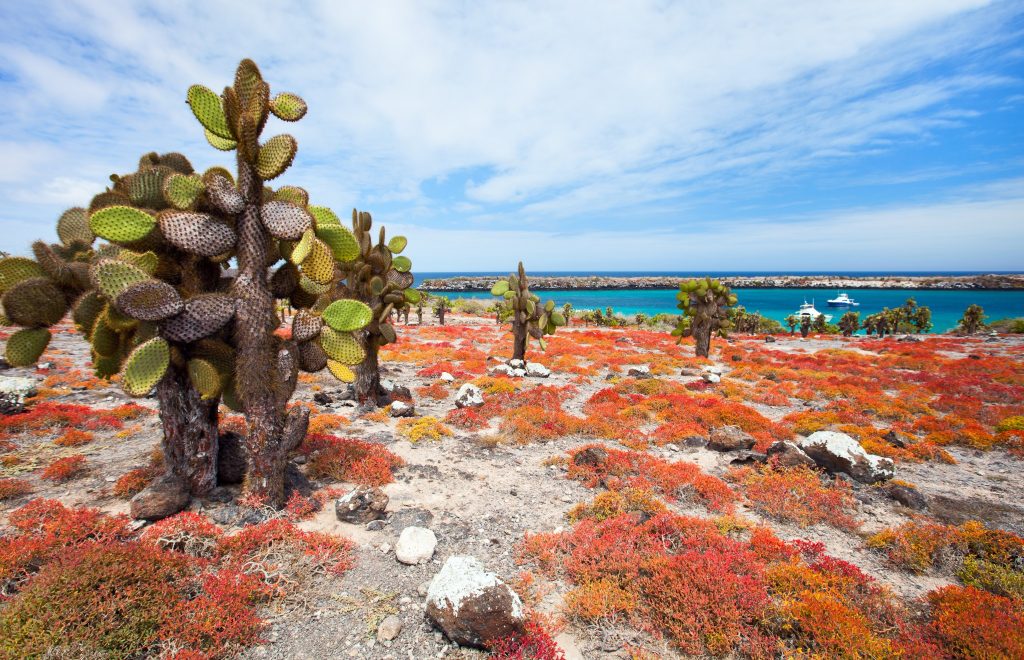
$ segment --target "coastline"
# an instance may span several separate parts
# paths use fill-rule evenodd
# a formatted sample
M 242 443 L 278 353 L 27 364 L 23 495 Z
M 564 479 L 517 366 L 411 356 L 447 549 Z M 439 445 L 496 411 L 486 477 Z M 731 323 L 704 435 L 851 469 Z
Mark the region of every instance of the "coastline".
M 907 289 L 932 290 L 1024 290 L 1024 274 L 992 274 L 988 275 L 943 276 L 914 276 L 908 275 L 874 276 L 784 275 L 760 276 L 722 276 L 717 278 L 731 288 L 756 289 L 794 289 L 803 288 L 826 289 Z M 529 276 L 530 289 L 535 290 L 589 290 L 676 289 L 681 278 L 676 276 L 551 276 Z M 418 287 L 428 291 L 451 292 L 487 291 L 500 278 L 496 276 L 455 276 L 457 277 L 424 279 Z

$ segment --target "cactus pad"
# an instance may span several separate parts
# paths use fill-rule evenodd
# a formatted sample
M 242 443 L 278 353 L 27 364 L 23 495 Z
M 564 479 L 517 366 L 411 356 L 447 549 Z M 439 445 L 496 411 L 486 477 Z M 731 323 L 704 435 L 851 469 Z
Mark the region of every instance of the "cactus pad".
M 18 283 L 31 278 L 45 277 L 46 274 L 39 264 L 30 259 L 22 257 L 7 257 L 0 260 L 0 294 L 8 290 Z
M 233 150 L 237 147 L 237 143 L 235 140 L 231 139 L 222 138 L 208 130 L 205 131 L 205 136 L 209 144 L 220 151 L 229 151 Z
M 260 147 L 256 163 L 256 171 L 263 180 L 272 180 L 281 174 L 291 165 L 297 150 L 297 142 L 292 136 L 285 134 L 273 137 Z
M 341 222 L 337 215 L 329 208 L 325 206 L 308 206 L 307 210 L 314 216 L 316 228 L 320 228 L 328 226 L 341 226 Z
M 419 290 L 410 288 L 406 288 L 403 292 L 404 297 L 407 303 L 416 304 L 420 302 L 422 298 L 422 294 Z
M 297 268 L 290 263 L 286 263 L 277 269 L 270 278 L 269 286 L 272 294 L 275 298 L 282 299 L 289 297 L 299 284 L 300 274 Z
M 193 113 L 203 127 L 215 136 L 227 140 L 234 139 L 227 122 L 223 107 L 222 100 L 216 93 L 202 85 L 193 85 L 188 89 L 187 100 Z
M 224 386 L 224 377 L 212 363 L 204 359 L 196 358 L 188 361 L 187 368 L 190 380 L 193 386 L 200 394 L 202 399 L 207 400 L 220 396 Z
M 158 159 L 159 164 L 166 166 L 173 170 L 174 172 L 185 175 L 190 175 L 194 173 L 194 168 L 186 156 L 178 152 L 171 152 L 160 155 Z
M 204 176 L 207 198 L 214 207 L 224 213 L 234 215 L 242 212 L 245 207 L 244 199 L 230 180 L 217 172 L 207 172 Z
M 412 266 L 411 260 L 404 256 L 397 256 L 393 259 L 392 266 L 396 271 L 403 273 L 409 272 Z
M 158 217 L 160 229 L 167 241 L 186 252 L 206 257 L 212 257 L 229 252 L 234 248 L 237 238 L 234 230 L 228 225 L 205 213 L 182 211 L 164 211 Z
M 311 244 L 310 252 L 302 262 L 301 269 L 303 274 L 314 282 L 323 285 L 329 284 L 333 280 L 334 272 L 334 260 L 330 248 L 321 240 L 314 238 Z
M 145 321 L 160 321 L 176 315 L 184 309 L 184 304 L 175 288 L 163 281 L 152 279 L 133 284 L 126 288 L 116 299 L 116 306 L 121 312 L 134 319 Z
M 261 209 L 261 218 L 264 225 L 272 236 L 280 240 L 295 241 L 300 239 L 305 231 L 311 228 L 313 223 L 313 218 L 305 209 L 285 201 L 272 201 L 263 205 Z
M 292 338 L 297 342 L 307 342 L 314 338 L 320 333 L 324 322 L 322 318 L 311 313 L 306 310 L 299 310 L 295 315 L 292 322 Z
M 113 301 L 130 285 L 150 279 L 149 275 L 141 269 L 123 261 L 112 259 L 102 259 L 92 266 L 90 275 L 93 286 L 103 295 Z
M 407 245 L 408 241 L 406 237 L 402 236 L 394 236 L 388 242 L 387 246 L 390 251 L 396 255 L 401 253 Z
M 103 357 L 112 357 L 116 356 L 120 347 L 120 336 L 106 322 L 106 315 L 104 311 L 96 320 L 90 336 L 93 351 L 97 354 Z
M 91 244 L 94 238 L 94 234 L 90 228 L 88 212 L 83 208 L 78 207 L 66 210 L 57 222 L 57 233 L 59 238 L 64 245 L 71 245 L 76 242 Z
M 35 364 L 41 356 L 50 342 L 51 334 L 46 328 L 25 328 L 12 334 L 7 341 L 5 352 L 5 358 L 12 367 L 23 367 Z
M 174 173 L 168 166 L 157 166 L 131 174 L 121 179 L 121 184 L 127 186 L 127 193 L 133 205 L 142 207 L 159 209 L 164 207 L 163 187 L 165 179 Z
M 328 360 L 327 367 L 331 374 L 337 379 L 343 382 L 350 383 L 355 380 L 355 373 L 346 365 L 334 360 Z
M 176 209 L 184 210 L 191 209 L 205 189 L 202 179 L 197 175 L 185 175 L 176 173 L 168 177 L 164 182 L 163 193 L 165 200 Z
M 323 347 L 317 341 L 306 341 L 298 344 L 298 362 L 299 368 L 303 371 L 311 373 L 319 372 L 326 367 L 329 359 Z
M 491 295 L 496 296 L 503 296 L 509 289 L 509 284 L 507 280 L 500 280 L 494 284 L 491 289 Z
M 274 200 L 288 202 L 297 206 L 304 208 L 308 207 L 309 197 L 308 193 L 304 188 L 293 186 L 283 186 L 274 193 Z
M 27 327 L 52 326 L 62 319 L 68 308 L 67 302 L 61 290 L 47 278 L 32 278 L 20 282 L 4 293 L 2 299 L 4 314 L 15 325 Z
M 336 331 L 326 325 L 322 330 L 320 336 L 320 344 L 331 359 L 341 363 L 350 365 L 359 364 L 365 358 L 365 351 L 361 344 L 350 334 Z
M 203 294 L 189 299 L 184 304 L 185 308 L 181 313 L 165 321 L 161 326 L 161 334 L 169 340 L 184 343 L 192 342 L 210 336 L 222 328 L 233 318 L 236 307 L 235 298 L 222 294 Z
M 328 245 L 335 259 L 344 262 L 351 261 L 360 255 L 359 245 L 352 233 L 347 229 L 339 224 L 323 224 L 317 221 L 316 236 Z
M 282 93 L 273 98 L 270 103 L 270 109 L 273 114 L 280 119 L 286 121 L 298 121 L 307 113 L 307 106 L 304 100 L 300 97 L 294 94 L 288 93 Z
M 125 392 L 132 396 L 144 396 L 156 385 L 166 372 L 170 362 L 170 348 L 168 342 L 158 337 L 150 340 L 135 348 L 125 361 L 121 371 L 122 386 Z
M 371 322 L 373 315 L 371 308 L 358 300 L 344 299 L 332 302 L 322 313 L 323 321 L 330 327 L 339 332 L 350 332 L 362 329 Z
M 117 206 L 106 207 L 92 213 L 89 219 L 89 225 L 92 232 L 97 236 L 117 244 L 128 244 L 141 240 L 150 234 L 156 224 L 156 218 L 142 210 L 128 206 Z
M 307 230 L 299 241 L 292 247 L 291 252 L 288 256 L 289 261 L 297 265 L 302 263 L 311 252 L 314 240 L 316 240 L 313 230 Z

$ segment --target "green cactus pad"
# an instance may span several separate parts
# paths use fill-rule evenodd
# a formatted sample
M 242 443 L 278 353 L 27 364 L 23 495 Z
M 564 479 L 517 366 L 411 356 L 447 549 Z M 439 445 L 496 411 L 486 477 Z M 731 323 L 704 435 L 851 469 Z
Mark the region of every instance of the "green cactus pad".
M 51 337 L 49 330 L 45 328 L 25 328 L 14 333 L 8 338 L 5 351 L 5 359 L 12 367 L 25 367 L 35 364 L 41 356 L 49 344 Z
M 59 238 L 64 245 L 71 245 L 77 242 L 91 244 L 94 239 L 94 234 L 90 228 L 88 210 L 79 207 L 69 209 L 62 214 L 57 223 L 57 233 Z
M 125 392 L 131 396 L 145 396 L 160 380 L 166 372 L 170 362 L 170 348 L 168 342 L 158 337 L 150 340 L 135 348 L 125 361 L 121 371 L 121 384 Z
M 164 211 L 159 214 L 158 219 L 161 232 L 169 243 L 189 253 L 206 257 L 214 257 L 231 251 L 236 244 L 237 236 L 231 226 L 205 213 L 185 211 Z
M 315 341 L 307 341 L 298 344 L 298 362 L 299 368 L 303 371 L 311 373 L 319 372 L 326 367 L 329 359 L 327 354 L 319 343 Z
M 168 204 L 177 209 L 184 210 L 192 208 L 204 190 L 203 180 L 197 175 L 172 174 L 164 181 L 163 195 Z
M 130 285 L 150 279 L 149 275 L 141 269 L 126 262 L 114 259 L 102 259 L 92 266 L 90 275 L 93 286 L 104 296 L 110 300 L 115 300 L 120 293 Z
M 303 274 L 316 283 L 325 285 L 332 282 L 334 274 L 334 260 L 330 248 L 322 241 L 314 238 L 309 254 L 302 262 L 301 269 Z
M 92 330 L 90 339 L 92 346 L 94 352 L 103 357 L 113 357 L 117 355 L 120 345 L 120 337 L 105 321 L 106 316 L 105 311 L 97 319 Z
M 117 333 L 124 334 L 134 330 L 138 323 L 138 321 L 120 312 L 113 306 L 108 305 L 103 318 L 106 324 Z
M 505 280 L 500 280 L 494 284 L 491 289 L 491 295 L 496 296 L 503 296 L 509 289 L 509 283 Z
M 190 380 L 193 386 L 200 394 L 202 399 L 207 400 L 212 399 L 220 395 L 224 386 L 224 377 L 211 362 L 200 358 L 188 360 L 187 367 Z
M 324 322 L 322 318 L 313 314 L 306 310 L 299 310 L 295 315 L 292 321 L 292 339 L 297 342 L 306 342 L 312 340 L 320 333 Z
M 420 291 L 416 289 L 407 288 L 403 291 L 403 295 L 406 301 L 411 304 L 416 304 L 420 302 L 422 298 L 422 295 Z
M 117 254 L 117 259 L 133 265 L 148 274 L 153 275 L 156 271 L 160 263 L 160 258 L 156 253 L 149 251 L 141 253 L 128 250 L 122 250 Z
M 224 213 L 234 215 L 242 212 L 245 207 L 244 199 L 230 179 L 217 172 L 208 171 L 204 176 L 203 180 L 205 184 L 207 198 L 214 207 Z
M 72 319 L 77 329 L 85 335 L 86 339 L 90 339 L 92 331 L 97 319 L 102 313 L 106 304 L 100 295 L 97 291 L 89 291 L 82 295 L 76 303 L 72 312 Z
M 394 236 L 388 241 L 387 246 L 390 251 L 396 255 L 401 253 L 406 247 L 409 240 L 403 236 Z
M 210 336 L 222 328 L 233 318 L 236 307 L 236 300 L 226 294 L 201 294 L 185 301 L 185 308 L 181 313 L 161 323 L 161 334 L 170 341 L 189 343 Z
M 378 331 L 385 341 L 387 343 L 392 343 L 396 341 L 397 337 L 394 327 L 387 323 L 381 323 L 378 327 Z
M 194 85 L 189 88 L 187 95 L 187 101 L 193 113 L 202 126 L 215 136 L 225 140 L 233 140 L 234 137 L 228 125 L 224 111 L 221 97 L 211 90 L 201 85 Z
M 302 237 L 294 246 L 288 258 L 293 264 L 299 265 L 307 258 L 311 251 L 316 237 L 312 229 L 305 232 Z
M 341 222 L 337 215 L 329 208 L 324 206 L 308 206 L 308 210 L 314 217 L 316 227 L 320 228 L 328 226 L 341 226 Z
M 405 272 L 409 272 L 412 266 L 412 263 L 410 259 L 404 256 L 397 256 L 393 258 L 392 266 L 396 271 L 404 273 Z
M 229 151 L 233 150 L 237 147 L 237 143 L 235 140 L 222 138 L 208 130 L 205 131 L 205 136 L 209 144 L 216 149 L 222 151 Z
M 550 314 L 551 323 L 555 326 L 558 327 L 566 325 L 566 320 L 563 314 L 559 312 L 555 311 Z
M 260 147 L 256 163 L 256 171 L 263 180 L 271 180 L 282 174 L 291 164 L 297 151 L 297 143 L 294 137 L 284 134 L 273 137 Z
M 350 383 L 355 380 L 355 373 L 346 365 L 334 360 L 328 360 L 327 367 L 331 374 L 337 379 L 343 382 Z
M 377 276 L 373 276 L 370 280 L 369 285 L 370 290 L 373 295 L 380 295 L 383 291 L 385 287 L 385 281 L 381 278 Z
M 118 244 L 130 244 L 147 237 L 156 225 L 156 219 L 148 213 L 139 209 L 128 206 L 119 206 L 106 207 L 92 213 L 89 219 L 89 225 L 92 232 L 99 237 Z
M 286 121 L 298 121 L 307 113 L 307 106 L 304 100 L 300 97 L 294 94 L 288 93 L 282 93 L 273 98 L 270 103 L 270 109 L 273 114 L 280 119 Z
M 309 197 L 308 193 L 304 188 L 293 186 L 283 186 L 274 192 L 274 200 L 288 202 L 297 206 L 304 208 L 308 207 Z
M 0 294 L 4 293 L 18 283 L 31 278 L 45 277 L 46 274 L 39 264 L 30 259 L 22 257 L 7 257 L 0 260 Z
M 127 188 L 129 199 L 134 206 L 156 209 L 163 208 L 166 204 L 163 194 L 164 181 L 175 172 L 168 167 L 164 166 L 158 166 L 147 170 L 140 171 L 122 178 L 121 181 Z
M 352 365 L 359 364 L 365 357 L 365 351 L 361 344 L 350 334 L 338 332 L 325 324 L 320 335 L 320 344 L 331 359 L 344 364 Z
M 176 315 L 184 309 L 184 304 L 176 289 L 172 286 L 159 280 L 152 279 L 133 284 L 126 288 L 116 299 L 116 306 L 121 312 L 134 319 L 145 321 L 160 321 Z
M 15 325 L 26 327 L 52 326 L 62 319 L 68 308 L 67 302 L 61 290 L 48 279 L 39 277 L 21 281 L 3 294 L 2 299 L 4 315 Z
M 361 329 L 370 323 L 373 317 L 373 313 L 370 307 L 360 301 L 348 299 L 333 301 L 323 312 L 322 316 L 325 323 L 338 332 L 350 332 Z
M 322 225 L 317 223 L 316 236 L 329 246 L 335 260 L 342 262 L 351 261 L 359 256 L 360 252 L 358 243 L 352 233 L 342 225 Z
M 311 295 L 318 297 L 328 292 L 331 288 L 331 283 L 324 283 L 322 284 L 314 281 L 304 275 L 301 275 L 299 281 L 298 288 L 303 291 Z
M 305 232 L 313 226 L 313 218 L 305 209 L 285 201 L 270 201 L 262 206 L 260 213 L 262 222 L 272 236 L 280 240 L 291 241 L 299 240 Z

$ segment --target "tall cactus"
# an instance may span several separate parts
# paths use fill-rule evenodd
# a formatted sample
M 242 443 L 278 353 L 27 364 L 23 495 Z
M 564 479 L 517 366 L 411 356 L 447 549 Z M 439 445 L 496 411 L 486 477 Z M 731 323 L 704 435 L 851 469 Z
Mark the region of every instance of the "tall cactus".
M 381 389 L 378 356 L 380 347 L 396 341 L 396 330 L 389 320 L 393 311 L 401 312 L 420 302 L 421 293 L 412 287 L 414 279 L 411 261 L 400 253 L 408 246 L 405 236 L 393 236 L 387 241 L 385 227 L 380 226 L 375 245 L 371 234 L 372 218 L 368 212 L 359 212 L 354 209 L 352 213 L 352 229 L 353 243 L 342 256 L 352 256 L 339 262 L 339 277 L 330 297 L 336 301 L 324 312 L 326 318 L 334 306 L 352 301 L 359 301 L 368 309 L 366 321 L 357 333 L 362 353 L 353 374 L 349 369 L 331 371 L 347 380 L 354 380 L 355 397 L 362 403 L 372 405 L 385 402 L 386 393 Z
M 732 325 L 727 316 L 728 308 L 737 304 L 737 296 L 731 293 L 729 287 L 714 279 L 707 277 L 703 279 L 696 279 L 679 282 L 679 291 L 676 295 L 678 308 L 684 311 L 676 328 L 670 333 L 681 341 L 682 337 L 693 336 L 696 344 L 696 356 L 709 357 L 711 334 L 716 331 L 725 338 Z
M 529 336 L 536 339 L 541 349 L 545 349 L 544 335 L 554 334 L 557 328 L 565 325 L 566 321 L 561 312 L 555 310 L 555 303 L 550 300 L 541 306 L 539 297 L 529 291 L 528 282 L 523 263 L 519 261 L 517 274 L 510 274 L 507 279 L 500 280 L 494 284 L 491 290 L 491 295 L 503 297 L 512 309 L 513 351 L 512 359 L 524 360 Z

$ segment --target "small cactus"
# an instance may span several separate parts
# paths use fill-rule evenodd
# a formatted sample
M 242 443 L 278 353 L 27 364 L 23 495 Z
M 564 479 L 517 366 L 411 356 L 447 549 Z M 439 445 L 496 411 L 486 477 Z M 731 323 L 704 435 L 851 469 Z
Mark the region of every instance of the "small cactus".
M 554 334 L 558 327 L 566 325 L 566 320 L 562 312 L 555 310 L 555 303 L 550 300 L 542 305 L 539 297 L 529 291 L 527 277 L 521 261 L 518 265 L 518 274 L 510 274 L 507 279 L 497 281 L 491 288 L 491 295 L 502 297 L 510 308 L 514 342 L 512 359 L 524 360 L 529 336 L 536 339 L 542 351 L 546 346 L 543 336 Z
M 696 356 L 709 357 L 711 334 L 716 331 L 725 338 L 732 324 L 728 318 L 728 308 L 737 304 L 737 297 L 729 288 L 718 280 L 707 277 L 703 279 L 694 279 L 680 282 L 679 291 L 676 295 L 678 308 L 684 311 L 676 327 L 671 334 L 679 338 L 677 344 L 684 337 L 693 336 L 696 343 Z

